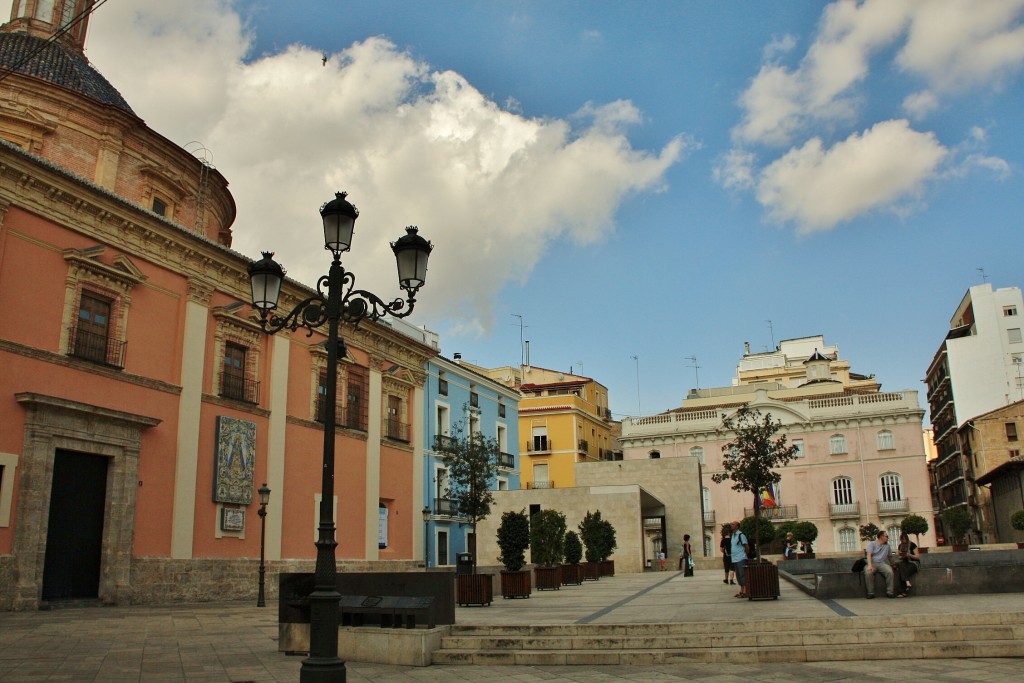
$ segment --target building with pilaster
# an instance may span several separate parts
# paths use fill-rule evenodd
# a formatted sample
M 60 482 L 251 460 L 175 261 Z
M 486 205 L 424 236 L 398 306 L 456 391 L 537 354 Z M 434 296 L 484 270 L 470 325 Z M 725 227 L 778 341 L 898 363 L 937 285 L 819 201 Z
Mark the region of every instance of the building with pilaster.
M 621 441 L 624 459 L 692 458 L 701 466 L 704 552 L 717 555 L 720 526 L 753 514 L 753 497 L 733 491 L 730 482 L 715 484 L 711 477 L 722 470 L 722 449 L 733 437 L 721 431 L 723 419 L 745 403 L 780 422 L 789 443 L 798 446 L 797 458 L 778 470 L 783 478 L 772 493 L 775 505 L 761 510 L 771 521 L 812 521 L 820 531 L 814 548 L 820 552 L 850 552 L 862 546 L 857 527 L 871 522 L 894 531 L 902 518 L 912 513 L 932 520 L 932 509 L 921 425 L 923 414 L 915 391 L 882 392 L 874 377 L 851 373 L 847 361 L 821 335 L 782 341 L 774 351 L 751 354 L 748 348 L 740 362 L 732 386 L 691 390 L 681 406 L 661 414 L 623 420 Z M 930 533 L 921 543 L 935 543 Z
M 321 334 L 264 334 L 254 319 L 247 269 L 253 259 L 231 249 L 235 205 L 221 173 L 148 127 L 83 55 L 91 1 L 14 2 L 11 19 L 0 30 L 0 254 L 0 593 L 0 609 L 31 609 L 63 599 L 92 599 L 111 604 L 255 597 L 261 542 L 258 489 L 265 481 L 272 492 L 265 525 L 269 591 L 276 593 L 276 570 L 309 571 L 314 563 L 322 466 L 326 352 Z M 347 566 L 413 566 L 422 555 L 424 367 L 437 349 L 380 323 L 342 328 L 348 351 L 339 370 L 335 487 L 339 561 Z M 286 281 L 280 303 L 287 310 L 313 293 L 301 283 Z M 69 17 L 85 12 L 72 31 L 58 33 Z M 309 231 L 311 248 L 320 249 L 319 225 Z

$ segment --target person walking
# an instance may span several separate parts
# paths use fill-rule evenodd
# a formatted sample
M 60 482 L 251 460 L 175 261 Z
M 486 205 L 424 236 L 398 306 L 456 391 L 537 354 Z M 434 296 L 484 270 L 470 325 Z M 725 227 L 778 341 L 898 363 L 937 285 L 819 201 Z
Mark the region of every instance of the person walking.
M 722 534 L 722 538 L 720 542 L 720 548 L 723 558 L 723 569 L 724 573 L 723 580 L 723 584 L 735 584 L 733 568 L 731 558 L 732 533 L 731 528 L 727 526 Z
M 740 598 L 748 598 L 749 596 L 746 586 L 744 571 L 749 549 L 749 544 L 747 538 L 739 528 L 739 522 L 735 520 L 731 522 L 732 530 L 731 560 L 736 579 L 741 590 L 733 597 Z
M 797 558 L 797 543 L 792 532 L 788 532 L 784 544 L 784 558 L 787 560 L 792 560 Z
M 684 577 L 692 577 L 694 574 L 694 563 L 692 559 L 692 548 L 690 542 L 690 535 L 686 534 L 684 537 L 682 549 L 682 554 L 680 563 L 684 573 Z
M 879 531 L 876 540 L 871 541 L 866 547 L 866 562 L 864 573 L 867 599 L 874 599 L 875 573 L 880 574 L 884 577 L 886 585 L 886 594 L 888 598 L 894 598 L 894 573 L 890 563 L 891 548 L 888 543 L 888 534 L 884 531 Z

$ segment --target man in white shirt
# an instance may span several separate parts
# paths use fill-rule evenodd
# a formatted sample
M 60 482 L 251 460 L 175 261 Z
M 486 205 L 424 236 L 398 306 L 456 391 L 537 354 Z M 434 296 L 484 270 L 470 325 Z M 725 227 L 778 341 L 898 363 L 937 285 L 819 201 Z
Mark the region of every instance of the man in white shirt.
M 875 578 L 876 573 L 882 574 L 885 579 L 887 597 L 894 598 L 894 573 L 889 561 L 891 549 L 888 543 L 888 534 L 884 531 L 880 531 L 877 535 L 877 539 L 872 541 L 867 545 L 866 552 L 865 581 L 868 600 L 874 598 Z

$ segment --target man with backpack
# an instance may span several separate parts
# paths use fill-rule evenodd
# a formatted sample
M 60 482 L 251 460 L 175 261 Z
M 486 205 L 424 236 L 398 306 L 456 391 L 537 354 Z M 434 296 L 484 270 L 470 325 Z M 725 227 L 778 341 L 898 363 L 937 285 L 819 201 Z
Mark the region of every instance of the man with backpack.
M 731 559 L 733 568 L 735 573 L 736 581 L 740 587 L 740 591 L 733 597 L 740 598 L 747 598 L 748 594 L 745 581 L 745 566 L 748 555 L 749 544 L 745 535 L 739 530 L 739 521 L 731 521 L 732 532 Z

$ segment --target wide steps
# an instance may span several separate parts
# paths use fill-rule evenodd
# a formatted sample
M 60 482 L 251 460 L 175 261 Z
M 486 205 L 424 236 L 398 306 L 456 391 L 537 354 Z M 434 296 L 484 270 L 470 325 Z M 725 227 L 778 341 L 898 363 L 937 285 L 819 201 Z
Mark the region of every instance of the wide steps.
M 1024 613 L 993 613 L 989 614 L 931 615 L 764 621 L 746 621 L 661 624 L 607 624 L 493 627 L 454 626 L 451 635 L 442 639 L 441 648 L 432 655 L 434 664 L 513 665 L 656 665 L 661 664 L 739 662 L 749 663 L 863 660 L 876 658 L 880 647 L 888 650 L 896 646 L 902 658 L 1024 657 Z

